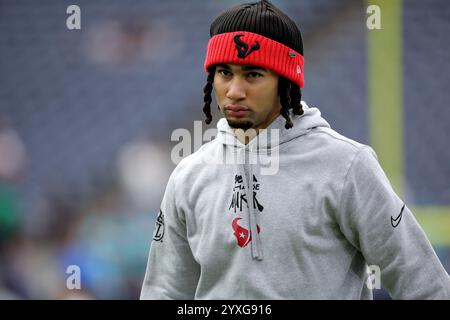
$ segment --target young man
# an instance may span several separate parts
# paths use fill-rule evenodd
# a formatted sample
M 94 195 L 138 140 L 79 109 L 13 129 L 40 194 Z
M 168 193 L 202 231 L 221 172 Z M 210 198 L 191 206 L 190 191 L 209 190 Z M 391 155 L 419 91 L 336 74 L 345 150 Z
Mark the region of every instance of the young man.
M 368 270 L 379 271 L 382 283 L 394 299 L 450 299 L 450 279 L 410 210 L 392 189 L 371 148 L 344 137 L 332 130 L 317 108 L 309 108 L 300 98 L 303 85 L 303 49 L 300 31 L 293 21 L 268 1 L 237 6 L 219 16 L 212 24 L 205 65 L 208 74 L 204 109 L 209 124 L 212 118 L 210 108 L 212 90 L 225 117 L 218 122 L 218 136 L 180 163 L 170 177 L 158 217 L 141 295 L 141 299 L 372 299 L 370 284 L 376 283 L 376 278 L 368 278 Z M 251 160 L 262 155 L 277 159 L 277 169 L 269 174 L 262 174 L 262 164 Z M 226 164 L 206 162 L 224 155 L 239 160 Z

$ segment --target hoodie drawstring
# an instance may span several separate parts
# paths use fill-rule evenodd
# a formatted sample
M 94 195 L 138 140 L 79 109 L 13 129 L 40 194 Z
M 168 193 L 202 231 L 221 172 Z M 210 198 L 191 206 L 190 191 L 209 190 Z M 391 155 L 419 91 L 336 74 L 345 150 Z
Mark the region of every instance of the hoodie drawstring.
M 253 179 L 253 168 L 249 158 L 248 165 L 248 170 L 246 170 L 247 159 L 245 150 L 243 150 L 244 156 L 244 169 L 245 179 L 243 179 L 248 197 L 248 208 L 249 220 L 251 243 L 252 258 L 256 260 L 262 261 L 263 259 L 262 242 L 258 231 L 257 220 L 257 216 L 254 207 Z M 249 155 L 250 158 L 250 152 Z

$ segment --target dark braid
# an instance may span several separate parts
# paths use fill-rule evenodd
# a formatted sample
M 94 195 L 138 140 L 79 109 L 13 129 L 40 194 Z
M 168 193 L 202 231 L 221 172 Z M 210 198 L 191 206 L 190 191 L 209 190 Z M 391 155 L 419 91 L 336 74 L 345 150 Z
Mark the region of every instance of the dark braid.
M 293 128 L 293 124 L 288 111 L 292 108 L 295 115 L 302 115 L 303 111 L 301 103 L 301 92 L 300 87 L 283 77 L 280 77 L 279 84 L 279 90 L 280 102 L 282 106 L 280 113 L 286 120 L 285 127 L 287 129 Z
M 289 115 L 289 110 L 291 106 L 291 99 L 290 95 L 291 85 L 289 81 L 284 78 L 280 77 L 279 87 L 279 91 L 280 101 L 282 107 L 280 113 L 286 120 L 285 127 L 287 129 L 293 128 L 293 124 L 291 119 Z
M 293 111 L 294 114 L 299 116 L 303 115 L 304 111 L 301 104 L 301 99 L 302 95 L 301 90 L 297 85 L 293 85 L 292 87 L 291 85 L 290 97 L 291 95 L 291 104 Z
M 204 104 L 203 111 L 206 117 L 205 123 L 209 125 L 212 121 L 211 107 L 210 107 L 212 100 L 211 94 L 213 89 L 213 83 L 215 71 L 215 67 L 213 67 L 208 70 L 208 74 L 207 81 L 203 89 L 204 95 Z

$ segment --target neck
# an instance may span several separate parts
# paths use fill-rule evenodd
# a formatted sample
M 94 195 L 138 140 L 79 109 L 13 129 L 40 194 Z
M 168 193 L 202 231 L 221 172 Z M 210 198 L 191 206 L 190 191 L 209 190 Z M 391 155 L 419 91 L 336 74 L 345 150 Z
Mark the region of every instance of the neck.
M 254 138 L 258 135 L 260 130 L 258 129 L 251 128 L 249 129 L 244 131 L 243 129 L 234 129 L 234 132 L 236 137 L 241 143 L 246 145 Z
M 254 138 L 258 135 L 261 130 L 265 129 L 271 125 L 280 115 L 281 105 L 280 107 L 269 119 L 269 120 L 262 123 L 253 128 L 244 131 L 243 129 L 234 129 L 234 131 L 235 135 L 240 142 L 246 145 Z

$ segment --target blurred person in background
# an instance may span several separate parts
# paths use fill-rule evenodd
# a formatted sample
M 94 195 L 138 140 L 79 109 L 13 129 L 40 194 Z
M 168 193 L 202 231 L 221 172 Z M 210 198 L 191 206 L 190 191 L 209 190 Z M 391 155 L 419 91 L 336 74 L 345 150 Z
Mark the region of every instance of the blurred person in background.
M 71 265 L 79 267 L 81 272 L 81 290 L 66 290 L 64 286 L 58 296 L 65 299 L 78 298 L 121 299 L 135 299 L 139 297 L 139 290 L 142 283 L 142 275 L 145 269 L 145 260 L 147 253 L 147 243 L 152 237 L 148 232 L 153 226 L 154 217 L 148 215 L 148 208 L 158 207 L 163 190 L 151 187 L 155 184 L 166 184 L 169 172 L 166 150 L 155 141 L 145 138 L 139 138 L 130 141 L 121 147 L 117 160 L 118 181 L 102 180 L 99 176 L 92 185 L 97 192 L 89 201 L 79 208 L 75 208 L 75 213 L 68 214 L 70 201 L 53 200 L 53 211 L 61 211 L 52 215 L 56 217 L 64 216 L 65 228 L 59 218 L 54 222 L 61 225 L 52 229 L 63 230 L 59 241 L 58 257 L 59 269 L 64 270 Z
M 303 46 L 300 30 L 290 18 L 267 0 L 235 7 L 221 14 L 211 25 L 205 67 L 208 73 L 203 110 L 209 124 L 212 119 L 210 108 L 212 90 L 224 116 L 218 123 L 218 137 L 181 162 L 170 177 L 158 216 L 141 293 L 141 299 L 372 299 L 368 264 L 379 267 L 383 284 L 394 299 L 450 299 L 450 279 L 422 229 L 405 203 L 396 195 L 382 169 L 372 148 L 349 139 L 332 130 L 317 108 L 310 108 L 300 99 L 303 85 Z M 247 156 L 260 154 L 269 149 L 279 157 L 279 171 L 271 175 L 263 175 Z M 243 164 L 222 165 L 204 164 L 203 160 L 217 157 L 223 153 L 240 155 Z M 279 141 L 271 138 L 279 133 Z
M 25 147 L 22 140 L 14 129 L 5 115 L 0 114 L 0 299 L 19 298 L 24 292 L 23 285 L 16 275 L 12 261 L 15 246 L 18 242 L 20 221 L 19 195 L 16 189 L 23 177 L 25 169 L 26 157 Z

